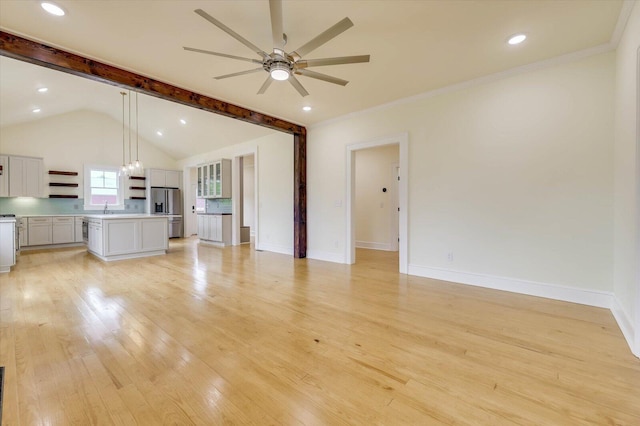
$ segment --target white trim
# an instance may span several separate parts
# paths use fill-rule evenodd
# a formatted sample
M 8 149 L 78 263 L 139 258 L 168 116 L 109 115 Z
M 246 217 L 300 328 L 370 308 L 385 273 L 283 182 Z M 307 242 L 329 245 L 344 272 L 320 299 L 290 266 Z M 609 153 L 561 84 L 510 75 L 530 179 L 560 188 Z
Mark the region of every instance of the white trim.
M 399 204 L 399 183 L 398 178 L 400 174 L 399 163 L 396 162 L 391 164 L 390 201 L 388 205 L 390 215 L 389 228 L 389 240 L 388 244 L 389 246 L 388 251 L 399 251 L 399 210 L 398 212 Z
M 316 250 L 307 250 L 307 258 L 317 260 L 343 264 L 347 262 L 345 262 L 344 254 L 340 252 L 331 252 Z
M 362 241 L 356 241 L 355 244 L 356 248 L 361 248 L 378 250 L 387 251 L 395 251 L 394 248 L 391 243 L 372 242 Z
M 636 74 L 636 165 L 636 183 L 636 215 L 637 219 L 636 224 L 636 243 L 635 252 L 636 260 L 635 283 L 636 287 L 635 296 L 635 304 L 634 308 L 635 312 L 635 330 L 633 343 L 628 341 L 632 351 L 636 356 L 640 357 L 640 216 L 640 125 L 640 45 L 637 49 Z
M 637 346 L 634 351 L 633 339 L 634 333 L 634 329 L 633 324 L 629 316 L 618 299 L 614 294 L 612 297 L 611 311 L 629 346 L 632 352 L 635 356 L 640 357 L 640 353 L 637 349 Z
M 548 59 L 514 68 L 447 86 L 419 94 L 351 113 L 346 114 L 333 118 L 308 126 L 308 130 L 354 118 L 371 113 L 376 111 L 385 110 L 398 106 L 438 96 L 444 94 L 482 85 L 514 76 L 563 64 L 572 62 L 614 50 L 616 47 L 609 43 L 605 43 L 594 47 L 574 52 Z
M 611 46 L 615 49 L 618 45 L 620 41 L 626 27 L 627 22 L 631 15 L 633 8 L 636 3 L 636 0 L 624 0 L 620 11 L 616 25 L 611 37 L 610 42 Z
M 409 265 L 409 274 L 429 278 L 499 290 L 570 302 L 605 308 L 611 308 L 613 296 L 611 292 L 584 289 L 518 279 L 516 278 L 503 277 L 438 268 L 415 265 Z
M 262 243 L 258 249 L 257 250 L 265 251 L 283 254 L 289 255 L 293 256 L 293 249 L 292 247 L 284 246 L 279 245 L 270 243 Z
M 399 204 L 400 208 L 399 223 L 399 273 L 407 274 L 408 268 L 408 212 L 409 208 L 408 203 L 409 149 L 409 137 L 407 132 L 369 141 L 346 145 L 346 207 L 345 212 L 346 232 L 344 262 L 348 264 L 355 264 L 355 249 L 356 245 L 355 228 L 355 214 L 354 210 L 355 200 L 355 151 L 375 147 L 399 144 L 399 162 L 401 177 L 399 188 Z

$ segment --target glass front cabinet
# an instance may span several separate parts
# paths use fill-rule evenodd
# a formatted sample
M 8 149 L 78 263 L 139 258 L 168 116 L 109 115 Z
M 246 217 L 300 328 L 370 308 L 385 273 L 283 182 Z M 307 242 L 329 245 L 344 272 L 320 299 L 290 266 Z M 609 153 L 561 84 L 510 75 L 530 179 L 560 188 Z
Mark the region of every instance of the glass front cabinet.
M 197 196 L 200 198 L 231 198 L 231 160 L 227 159 L 222 159 L 210 163 L 199 165 L 197 168 L 198 179 L 197 184 Z

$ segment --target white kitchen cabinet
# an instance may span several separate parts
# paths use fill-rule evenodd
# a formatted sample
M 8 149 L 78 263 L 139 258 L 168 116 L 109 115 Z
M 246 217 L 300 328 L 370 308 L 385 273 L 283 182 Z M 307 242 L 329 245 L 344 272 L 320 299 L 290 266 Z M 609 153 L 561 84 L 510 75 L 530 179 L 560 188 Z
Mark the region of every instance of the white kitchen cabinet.
M 82 243 L 83 241 L 82 228 L 83 222 L 83 218 L 81 217 L 75 217 L 74 220 L 74 242 L 78 243 Z
M 9 272 L 11 267 L 16 264 L 15 245 L 15 218 L 7 218 L 5 219 L 0 219 L 0 272 Z
M 42 197 L 43 191 L 44 167 L 43 158 L 13 156 L 9 156 L 9 183 L 9 197 Z
M 107 261 L 149 256 L 165 254 L 168 247 L 168 222 L 166 216 L 133 215 L 97 215 L 100 217 L 88 216 L 89 232 L 88 250 L 101 259 Z
M 173 170 L 149 169 L 149 174 L 150 186 L 153 187 L 181 188 L 182 176 L 182 172 Z
M 198 184 L 197 193 L 199 198 L 231 198 L 232 194 L 231 170 L 232 164 L 231 160 L 227 159 L 222 159 L 210 163 L 204 164 L 198 166 Z
M 28 238 L 28 219 L 26 218 L 16 218 L 17 223 L 18 221 L 19 237 L 19 241 L 20 247 L 25 247 L 29 245 Z
M 29 217 L 27 221 L 28 225 L 28 246 L 41 245 L 49 245 L 53 243 L 52 232 L 52 217 Z
M 9 197 L 9 157 L 6 155 L 0 155 L 0 197 Z
M 229 245 L 231 242 L 232 215 L 218 215 L 202 214 L 198 216 L 198 238 L 204 242 L 212 242 L 222 246 Z
M 102 221 L 97 219 L 89 219 L 88 224 L 88 250 L 100 256 L 104 255 L 103 244 Z
M 71 243 L 75 242 L 75 218 L 71 216 L 65 217 L 52 217 L 52 244 L 60 244 Z

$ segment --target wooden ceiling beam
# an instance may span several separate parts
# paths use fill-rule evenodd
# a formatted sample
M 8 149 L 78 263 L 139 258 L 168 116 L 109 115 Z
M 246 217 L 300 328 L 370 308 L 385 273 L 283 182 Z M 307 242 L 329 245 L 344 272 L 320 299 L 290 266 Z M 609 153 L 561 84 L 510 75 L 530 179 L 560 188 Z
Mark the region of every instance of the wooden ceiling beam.
M 0 55 L 20 60 L 104 83 L 132 90 L 169 101 L 276 130 L 294 135 L 294 255 L 297 259 L 306 257 L 307 243 L 306 214 L 306 128 L 290 122 L 168 84 L 119 68 L 5 32 L 0 30 Z
M 76 75 L 82 77 L 116 86 L 134 90 L 152 96 L 247 122 L 291 134 L 305 134 L 306 130 L 303 126 L 197 93 L 110 65 L 43 44 L 26 39 L 0 30 L 0 55 L 13 58 Z

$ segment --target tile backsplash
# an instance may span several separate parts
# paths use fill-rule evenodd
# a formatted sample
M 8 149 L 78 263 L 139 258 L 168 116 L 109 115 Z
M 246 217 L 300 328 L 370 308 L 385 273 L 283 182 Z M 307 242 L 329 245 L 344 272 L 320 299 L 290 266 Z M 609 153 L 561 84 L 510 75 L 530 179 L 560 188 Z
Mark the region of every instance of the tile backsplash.
M 102 210 L 95 210 L 85 211 L 83 207 L 83 199 L 60 199 L 38 198 L 14 197 L 0 197 L 0 214 L 8 214 L 12 213 L 18 216 L 31 215 L 81 214 L 101 214 Z M 145 213 L 145 200 L 125 200 L 125 210 L 110 210 L 111 213 L 118 214 Z
M 205 211 L 208 213 L 227 213 L 232 214 L 232 199 L 207 199 L 206 204 Z

